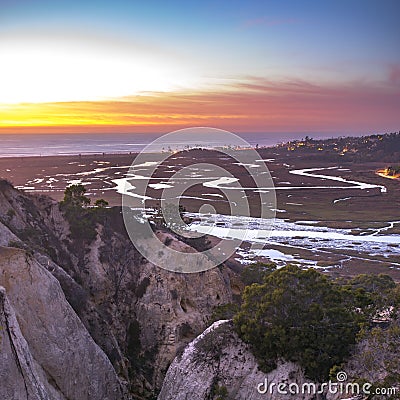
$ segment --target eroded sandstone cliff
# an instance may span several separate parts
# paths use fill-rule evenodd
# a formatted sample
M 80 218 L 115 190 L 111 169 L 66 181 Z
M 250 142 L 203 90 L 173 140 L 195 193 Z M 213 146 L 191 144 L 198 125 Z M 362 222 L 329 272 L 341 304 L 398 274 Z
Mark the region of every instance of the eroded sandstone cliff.
M 311 382 L 306 379 L 300 367 L 293 363 L 279 363 L 277 368 L 268 375 L 259 370 L 257 362 L 249 348 L 236 334 L 231 321 L 217 321 L 187 346 L 182 353 L 175 358 L 168 371 L 161 391 L 157 400 L 201 400 L 219 398 L 242 400 L 258 400 L 287 399 L 289 395 L 279 394 L 276 389 L 271 391 L 267 390 L 265 383 L 278 382 L 297 383 L 300 387 L 304 382 Z M 305 399 L 316 399 L 315 395 L 299 394 L 295 397 L 291 396 L 288 398 Z
M 14 399 L 59 399 L 120 399 L 124 398 L 121 384 L 109 360 L 92 338 L 65 298 L 58 281 L 24 250 L 0 247 L 1 324 L 2 328 L 1 341 L 4 347 L 0 353 L 4 358 L 0 364 L 1 375 L 5 377 L 7 384 L 0 386 L 1 398 Z M 15 390 L 26 392 L 17 394 Z
M 91 394 L 95 390 L 101 391 L 104 385 L 111 391 L 107 396 L 119 390 L 144 398 L 153 398 L 161 387 L 167 369 L 177 352 L 205 329 L 215 306 L 231 302 L 234 295 L 240 293 L 240 283 L 234 273 L 224 266 L 196 274 L 182 274 L 166 271 L 151 264 L 136 251 L 125 232 L 120 208 L 108 209 L 97 224 L 94 240 L 72 238 L 70 226 L 58 203 L 45 196 L 31 196 L 15 189 L 8 182 L 0 181 L 0 245 L 6 247 L 0 251 L 0 285 L 4 286 L 30 353 L 44 372 L 44 387 L 56 388 L 56 392 L 71 399 L 81 399 L 73 387 Z M 166 232 L 159 233 L 169 237 L 168 242 L 180 240 Z M 178 243 L 190 251 L 196 251 L 186 243 Z M 97 375 L 97 382 L 91 382 L 90 376 Z M 98 397 L 91 395 L 94 400 L 108 397 Z

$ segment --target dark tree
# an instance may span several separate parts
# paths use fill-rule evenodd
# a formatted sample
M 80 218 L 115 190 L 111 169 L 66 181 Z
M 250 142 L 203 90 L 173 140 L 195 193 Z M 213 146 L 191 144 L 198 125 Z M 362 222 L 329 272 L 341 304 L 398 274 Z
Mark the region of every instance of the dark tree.
M 84 207 L 89 205 L 90 204 L 90 200 L 89 198 L 85 196 L 86 191 L 85 187 L 81 184 L 75 184 L 77 185 L 72 185 L 66 188 L 64 193 L 64 197 L 63 204 L 67 206 L 80 207 Z
M 106 200 L 102 199 L 98 199 L 98 201 L 97 199 L 94 205 L 99 208 L 104 208 L 108 206 L 109 204 Z

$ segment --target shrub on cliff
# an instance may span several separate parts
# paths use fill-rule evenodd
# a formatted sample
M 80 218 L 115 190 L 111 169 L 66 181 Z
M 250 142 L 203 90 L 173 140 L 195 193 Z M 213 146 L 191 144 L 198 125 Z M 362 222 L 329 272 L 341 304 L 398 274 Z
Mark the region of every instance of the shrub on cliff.
M 267 372 L 275 368 L 278 360 L 282 359 L 299 363 L 304 369 L 306 376 L 317 381 L 323 381 L 328 378 L 330 368 L 334 365 L 340 365 L 346 358 L 355 342 L 363 316 L 354 309 L 347 297 L 349 293 L 323 275 L 313 269 L 303 270 L 294 266 L 287 266 L 266 276 L 262 284 L 255 283 L 245 288 L 241 309 L 234 319 L 235 324 L 239 334 L 245 342 L 250 344 L 261 368 Z
M 276 270 L 276 265 L 272 263 L 255 263 L 245 267 L 241 274 L 241 279 L 245 286 L 248 286 L 254 283 L 262 284 L 265 278 L 271 273 Z
M 377 321 L 383 321 L 393 316 L 395 312 L 400 304 L 400 296 L 399 289 L 394 281 L 390 276 L 384 274 L 372 275 L 363 274 L 350 278 L 340 278 L 337 282 L 342 285 L 343 290 L 348 292 L 350 295 L 349 297 L 352 303 L 364 316 L 369 326 Z
M 90 205 L 90 199 L 85 196 L 86 191 L 85 187 L 81 184 L 77 184 L 69 186 L 65 190 L 64 195 L 64 199 L 62 202 L 63 205 L 67 207 L 84 207 Z
M 96 236 L 96 214 L 91 210 L 86 207 L 90 205 L 90 199 L 85 196 L 86 190 L 84 186 L 80 184 L 76 185 L 72 185 L 66 188 L 64 194 L 64 199 L 60 204 L 61 209 L 69 223 L 72 238 L 93 241 Z

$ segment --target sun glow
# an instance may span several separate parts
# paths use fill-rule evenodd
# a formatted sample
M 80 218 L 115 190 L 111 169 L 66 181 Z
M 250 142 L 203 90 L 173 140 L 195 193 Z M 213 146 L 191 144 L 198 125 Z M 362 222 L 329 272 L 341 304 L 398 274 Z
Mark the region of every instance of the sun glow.
M 167 57 L 162 58 L 139 48 L 118 46 L 112 47 L 110 43 L 103 45 L 98 41 L 93 43 L 82 43 L 78 41 L 54 41 L 43 39 L 25 40 L 0 40 L 0 103 L 6 104 L 29 103 L 43 103 L 69 101 L 92 101 L 133 95 L 143 92 L 167 92 L 186 85 L 193 85 L 195 80 L 186 73 L 182 73 L 177 63 Z
M 15 104 L 4 105 L 0 104 L 0 132 L 30 131 L 34 132 L 36 127 L 41 131 L 47 131 L 52 128 L 60 131 L 77 132 L 85 132 L 113 127 L 121 131 L 131 131 L 134 127 L 138 127 L 142 130 L 146 128 L 161 126 L 185 126 L 194 122 L 198 125 L 210 120 L 218 121 L 243 119 L 243 116 L 234 113 L 213 115 L 212 110 L 207 114 L 195 112 L 195 107 L 186 110 L 182 102 L 187 101 L 188 95 L 183 95 L 182 101 L 177 101 L 176 94 L 172 95 L 166 93 L 157 95 L 144 95 L 132 97 L 123 101 L 90 101 L 43 103 Z

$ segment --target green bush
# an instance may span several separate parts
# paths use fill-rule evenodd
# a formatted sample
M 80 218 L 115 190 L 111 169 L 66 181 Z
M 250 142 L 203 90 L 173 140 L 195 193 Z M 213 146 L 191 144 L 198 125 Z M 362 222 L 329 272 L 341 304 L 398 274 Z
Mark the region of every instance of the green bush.
M 312 269 L 304 270 L 294 266 L 287 266 L 268 275 L 264 280 L 264 284 L 254 284 L 245 288 L 242 307 L 234 319 L 237 330 L 242 339 L 250 344 L 260 366 L 264 371 L 269 372 L 276 367 L 278 359 L 282 359 L 299 363 L 303 368 L 307 377 L 317 381 L 323 381 L 328 378 L 330 369 L 335 365 L 340 365 L 349 354 L 352 346 L 355 342 L 363 318 L 354 309 L 346 297 L 348 293 L 342 289 L 340 285 L 335 284 L 322 274 Z
M 228 391 L 226 386 L 222 385 L 221 386 L 216 383 L 212 385 L 211 392 L 211 398 L 214 400 L 224 400 L 228 399 Z
M 12 240 L 10 240 L 8 244 L 8 247 L 18 248 L 21 249 L 25 249 L 26 247 L 23 242 Z
M 267 264 L 263 263 L 255 263 L 257 264 L 252 264 L 245 267 L 241 274 L 241 278 L 243 283 L 247 286 L 253 284 L 253 283 L 262 284 L 265 278 L 272 272 L 276 270 L 276 265 L 272 263 Z
M 97 201 L 96 199 L 94 206 L 100 208 L 104 208 L 108 206 L 109 204 L 106 200 L 102 199 L 98 199 Z
M 372 275 L 361 274 L 349 279 L 342 278 L 337 281 L 342 285 L 343 289 L 349 293 L 349 298 L 354 306 L 357 307 L 369 323 L 372 323 L 374 319 L 378 319 L 385 315 L 390 316 L 390 310 L 394 305 L 394 310 L 400 303 L 400 299 L 396 284 L 390 276 L 384 274 Z
M 79 207 L 71 206 L 64 207 L 63 208 L 65 216 L 69 223 L 70 227 L 71 235 L 72 239 L 77 239 L 88 240 L 89 242 L 93 241 L 96 237 L 96 225 L 95 214 L 90 210 L 86 210 Z
M 226 303 L 228 304 L 221 305 L 214 308 L 209 323 L 210 324 L 219 320 L 224 320 L 233 319 L 233 318 L 239 310 L 239 305 L 235 303 Z
M 70 225 L 71 235 L 72 239 L 86 240 L 90 242 L 94 240 L 97 234 L 96 229 L 96 224 L 105 219 L 108 209 L 104 209 L 109 203 L 102 199 L 97 200 L 95 204 L 96 208 L 90 209 L 86 207 L 90 205 L 90 199 L 85 196 L 86 190 L 82 184 L 68 186 L 64 193 L 64 200 L 59 204 L 64 214 Z
M 78 185 L 72 185 L 66 188 L 64 194 L 64 199 L 62 203 L 67 206 L 78 207 L 82 207 L 87 206 L 91 203 L 89 198 L 85 196 L 86 191 L 85 187 L 81 184 L 76 184 Z

